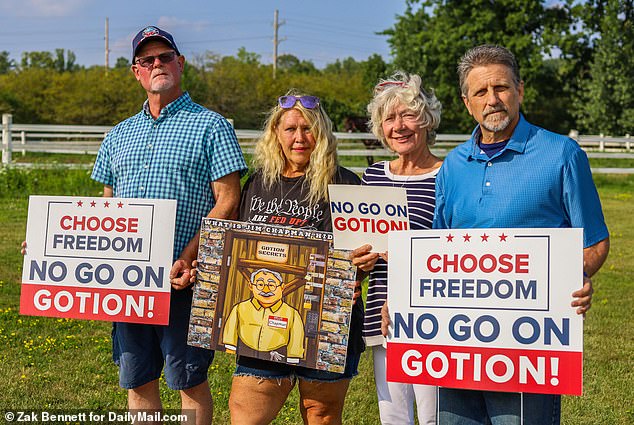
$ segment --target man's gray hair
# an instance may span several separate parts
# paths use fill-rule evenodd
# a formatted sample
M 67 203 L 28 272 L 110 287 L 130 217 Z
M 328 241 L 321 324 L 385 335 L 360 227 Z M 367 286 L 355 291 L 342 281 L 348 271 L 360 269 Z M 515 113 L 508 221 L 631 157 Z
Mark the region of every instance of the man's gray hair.
M 507 49 L 501 46 L 493 45 L 481 45 L 470 49 L 466 52 L 459 62 L 457 69 L 459 75 L 460 89 L 463 96 L 467 96 L 468 88 L 466 82 L 466 78 L 471 70 L 476 67 L 494 64 L 504 65 L 510 69 L 516 86 L 519 86 L 521 79 L 518 64 L 514 55 Z
M 255 275 L 259 274 L 258 273 L 262 272 L 274 275 L 280 282 L 284 282 L 283 281 L 281 274 L 275 271 L 265 268 L 260 268 L 252 273 L 250 277 L 250 282 L 254 284 Z

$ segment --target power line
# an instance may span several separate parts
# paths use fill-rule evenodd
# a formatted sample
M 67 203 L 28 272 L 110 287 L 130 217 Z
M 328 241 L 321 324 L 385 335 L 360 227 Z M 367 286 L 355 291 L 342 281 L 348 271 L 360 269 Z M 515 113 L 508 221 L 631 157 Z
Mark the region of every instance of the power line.
M 202 40 L 186 41 L 180 42 L 177 44 L 182 45 L 206 43 L 229 42 L 234 41 L 247 41 L 256 40 L 269 39 L 269 36 L 255 36 L 253 37 L 240 37 L 236 38 L 214 39 Z
M 47 34 L 81 34 L 94 33 L 97 31 L 93 28 L 89 30 L 46 30 L 35 32 L 33 30 L 25 31 L 4 32 L 0 32 L 0 37 L 10 36 L 11 37 L 15 36 L 24 37 L 40 37 Z
M 370 55 L 381 52 L 385 38 L 380 35 L 372 35 L 349 26 L 347 22 L 340 26 L 336 25 L 337 21 L 330 20 L 325 25 L 302 17 L 288 18 L 288 28 L 283 32 L 291 35 L 284 37 L 294 44 L 284 50 L 309 51 L 311 61 L 333 60 L 346 56 Z M 0 32 L 0 38 L 2 45 L 15 51 L 15 46 L 23 47 L 26 38 L 32 46 L 31 38 L 38 38 L 37 47 L 19 50 L 45 50 L 61 45 L 73 52 L 103 51 L 104 36 L 102 26 L 90 29 L 82 28 L 72 29 L 64 28 L 56 30 L 46 29 L 37 32 L 29 31 L 21 31 Z M 194 36 L 204 34 L 201 38 L 187 39 L 179 36 L 179 46 L 194 52 L 205 44 L 216 44 L 270 40 L 270 35 L 251 35 L 247 36 L 208 38 L 211 31 L 192 31 L 187 33 Z M 130 35 L 138 30 L 138 25 L 110 25 L 114 21 L 121 21 L 110 16 L 109 28 L 109 51 L 117 55 L 127 53 Z M 234 21 L 201 22 L 201 27 L 213 29 L 221 27 L 238 25 L 249 26 L 250 32 L 257 26 L 259 34 L 270 33 L 270 20 L 259 18 Z M 341 52 L 341 54 L 325 56 L 311 50 L 305 46 L 322 46 L 333 52 Z M 261 43 L 252 43 L 251 51 L 255 52 L 262 51 Z M 174 29 L 187 26 L 176 21 L 169 26 Z M 337 41 L 327 42 L 328 34 L 332 34 Z M 268 29 L 260 28 L 259 24 L 267 23 Z M 259 53 L 262 57 L 272 52 Z M 290 48 L 300 43 L 296 49 Z M 358 39 L 357 43 L 349 38 Z M 204 21 L 205 16 L 199 18 Z
M 352 50 L 361 53 L 377 53 L 375 49 L 369 48 L 365 48 L 347 47 L 339 45 L 333 45 L 333 43 L 328 42 L 309 39 L 305 39 L 301 37 L 296 37 L 288 37 L 289 41 L 298 41 L 305 44 L 315 45 L 327 47 L 334 49 L 341 50 L 339 51 Z
M 313 22 L 306 21 L 294 19 L 289 21 L 289 25 L 295 27 L 301 24 L 301 28 L 312 28 L 316 31 L 323 33 L 323 29 L 328 29 L 332 32 L 336 32 L 341 34 L 345 34 L 356 37 L 371 39 L 375 39 L 380 38 L 385 36 L 376 34 L 370 35 L 366 32 L 356 31 L 352 31 L 347 28 L 343 28 L 331 25 L 325 24 L 317 24 Z

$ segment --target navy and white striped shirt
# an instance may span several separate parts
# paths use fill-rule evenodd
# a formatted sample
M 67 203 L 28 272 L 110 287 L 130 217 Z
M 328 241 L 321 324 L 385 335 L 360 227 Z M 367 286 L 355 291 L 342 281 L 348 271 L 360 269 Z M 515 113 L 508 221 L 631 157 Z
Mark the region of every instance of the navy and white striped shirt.
M 394 175 L 389 168 L 389 161 L 381 161 L 367 168 L 362 179 L 362 185 L 392 187 L 402 187 L 406 189 L 408 205 L 409 225 L 410 230 L 431 229 L 435 205 L 435 182 L 438 168 L 426 174 L 416 175 Z M 381 320 L 381 309 L 387 297 L 387 263 L 380 257 L 370 274 L 363 334 L 367 346 L 382 345 L 384 340 L 380 330 Z

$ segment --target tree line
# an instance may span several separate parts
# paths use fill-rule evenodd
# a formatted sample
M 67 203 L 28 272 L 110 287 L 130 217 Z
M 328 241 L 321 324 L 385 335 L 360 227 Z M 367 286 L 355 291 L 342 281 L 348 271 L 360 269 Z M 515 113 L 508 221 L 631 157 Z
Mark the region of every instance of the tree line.
M 346 118 L 365 116 L 374 83 L 398 69 L 420 74 L 425 87 L 434 89 L 443 106 L 441 133 L 468 133 L 474 126 L 460 99 L 456 64 L 467 48 L 484 43 L 504 45 L 516 54 L 526 89 L 522 110 L 531 121 L 563 134 L 574 128 L 585 134 L 634 134 L 634 6 L 630 0 L 566 0 L 557 2 L 530 0 L 406 0 L 406 12 L 395 17 L 395 24 L 381 33 L 387 37 L 393 59 L 390 63 L 377 54 L 360 61 L 350 58 L 335 61 L 319 69 L 311 62 L 289 54 L 280 56 L 275 79 L 271 65 L 262 63 L 260 56 L 241 47 L 235 56 L 221 56 L 209 51 L 187 59 L 182 83 L 194 100 L 234 120 L 235 128 L 260 128 L 266 112 L 291 87 L 320 97 L 338 130 L 342 130 Z M 146 96 L 129 70 L 130 61 L 122 56 L 108 72 L 101 66 L 84 67 L 77 65 L 73 52 L 57 49 L 53 52 L 25 52 L 19 62 L 11 59 L 8 52 L 0 52 L 0 112 L 13 114 L 14 122 L 29 123 L 112 125 L 137 112 Z

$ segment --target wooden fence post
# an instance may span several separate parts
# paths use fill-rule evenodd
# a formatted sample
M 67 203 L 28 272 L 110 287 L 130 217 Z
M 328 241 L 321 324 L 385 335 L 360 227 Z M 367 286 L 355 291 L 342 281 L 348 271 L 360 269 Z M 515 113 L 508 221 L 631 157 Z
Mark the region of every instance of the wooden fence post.
M 11 162 L 12 144 L 12 136 L 11 132 L 12 122 L 12 114 L 3 114 L 2 117 L 2 164 L 8 164 Z

